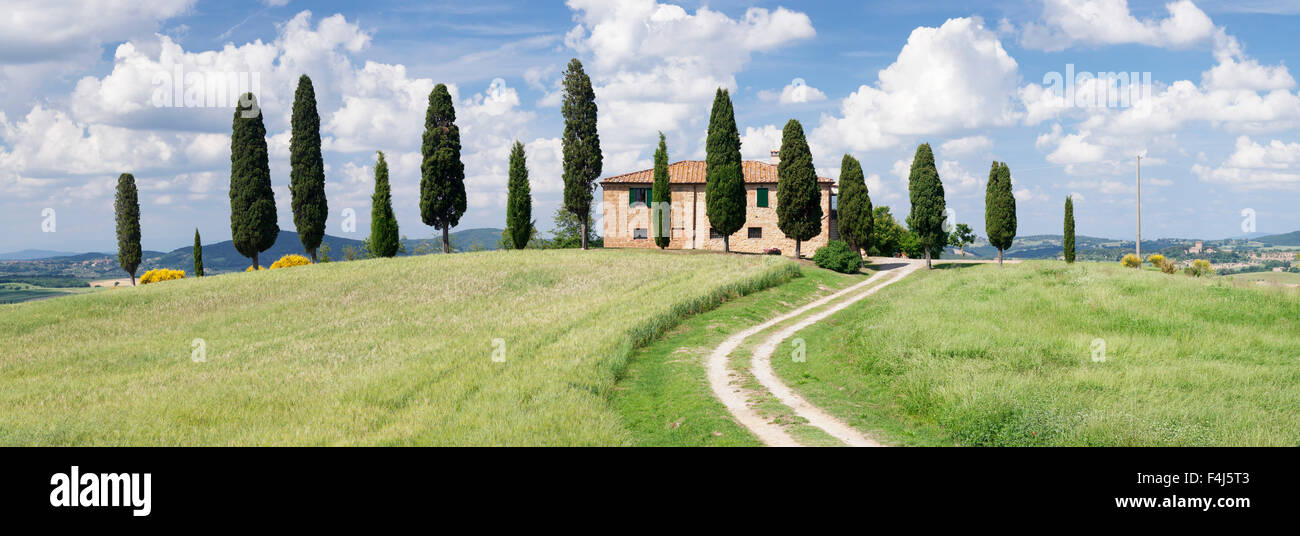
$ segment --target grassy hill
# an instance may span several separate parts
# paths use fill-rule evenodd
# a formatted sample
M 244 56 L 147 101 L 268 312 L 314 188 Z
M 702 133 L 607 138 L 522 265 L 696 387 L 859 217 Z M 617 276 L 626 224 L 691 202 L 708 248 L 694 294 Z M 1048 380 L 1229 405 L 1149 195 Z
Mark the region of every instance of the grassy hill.
M 1255 241 L 1274 246 L 1300 246 L 1300 231 L 1295 231 L 1290 233 L 1275 235 L 1263 236 L 1254 238 Z
M 0 445 L 616 445 L 629 443 L 631 437 L 607 399 L 630 351 L 657 336 L 686 314 L 709 308 L 725 298 L 783 282 L 797 272 L 797 264 L 780 257 L 617 250 L 530 250 L 378 259 L 188 279 L 0 307 L 0 387 Z M 192 360 L 201 343 L 206 361 Z M 493 362 L 494 351 L 500 351 L 505 362 Z
M 880 292 L 868 305 L 850 309 L 796 335 L 810 341 L 805 363 L 773 360 L 777 372 L 815 404 L 888 441 L 905 444 L 1020 445 L 1300 445 L 1300 361 L 1300 289 L 1240 288 L 1225 278 L 1198 279 L 1089 263 L 1028 262 L 1002 267 L 984 265 L 920 272 Z M 1095 341 L 1105 341 L 1105 361 L 1093 362 L 1093 352 Z

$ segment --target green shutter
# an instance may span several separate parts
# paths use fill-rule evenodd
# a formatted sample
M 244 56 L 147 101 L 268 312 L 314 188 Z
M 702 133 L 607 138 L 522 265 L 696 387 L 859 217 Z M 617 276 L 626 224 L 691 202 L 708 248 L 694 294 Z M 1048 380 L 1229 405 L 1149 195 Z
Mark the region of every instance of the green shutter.
M 761 189 L 757 189 L 757 207 L 769 207 L 768 193 L 768 189 L 764 188 L 759 188 Z

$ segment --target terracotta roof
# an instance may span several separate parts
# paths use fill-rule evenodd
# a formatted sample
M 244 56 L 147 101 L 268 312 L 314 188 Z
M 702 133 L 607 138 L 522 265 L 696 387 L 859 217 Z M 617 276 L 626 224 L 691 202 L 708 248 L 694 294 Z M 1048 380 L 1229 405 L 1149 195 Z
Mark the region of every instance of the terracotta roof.
M 688 160 L 671 163 L 668 167 L 670 183 L 705 184 L 705 162 L 697 160 Z M 766 162 L 745 160 L 742 165 L 746 183 L 777 183 L 777 166 Z M 601 184 L 643 183 L 648 184 L 653 183 L 653 168 L 609 177 L 602 179 Z M 818 177 L 818 182 L 834 184 L 831 179 L 824 177 Z

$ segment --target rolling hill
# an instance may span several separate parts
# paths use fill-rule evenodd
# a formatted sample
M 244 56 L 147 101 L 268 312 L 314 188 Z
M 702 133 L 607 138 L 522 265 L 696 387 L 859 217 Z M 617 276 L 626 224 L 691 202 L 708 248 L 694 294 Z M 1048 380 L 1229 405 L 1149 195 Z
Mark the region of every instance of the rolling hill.
M 569 249 L 430 255 L 313 265 L 279 270 L 192 278 L 0 307 L 0 379 L 0 445 L 622 445 L 631 435 L 607 400 L 632 350 L 663 333 L 685 316 L 790 279 L 800 272 L 798 263 L 774 256 L 668 253 L 640 250 Z M 628 292 L 628 266 L 636 266 L 636 292 Z
M 1289 233 L 1274 235 L 1263 236 L 1255 238 L 1255 241 L 1274 246 L 1300 246 L 1300 231 L 1294 231 Z

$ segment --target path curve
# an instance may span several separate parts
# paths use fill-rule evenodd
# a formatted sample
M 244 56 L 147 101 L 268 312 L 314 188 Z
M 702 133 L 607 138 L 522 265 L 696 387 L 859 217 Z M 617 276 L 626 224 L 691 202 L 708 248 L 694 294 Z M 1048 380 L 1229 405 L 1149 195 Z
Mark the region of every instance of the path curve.
M 792 409 L 810 425 L 816 427 L 849 446 L 866 447 L 877 447 L 882 445 L 841 420 L 814 406 L 779 379 L 771 366 L 771 357 L 782 342 L 815 323 L 873 294 L 883 288 L 905 277 L 924 264 L 910 261 L 905 266 L 880 273 L 890 273 L 890 278 L 854 296 L 824 308 L 769 336 L 755 349 L 750 362 L 751 372 L 757 381 L 781 402 Z
M 815 426 L 851 445 L 878 445 L 855 430 L 806 402 L 776 378 L 770 367 L 770 356 L 780 342 L 799 330 L 872 294 L 879 289 L 900 279 L 923 265 L 923 261 L 901 261 L 894 259 L 882 259 L 881 270 L 865 280 L 730 336 L 711 352 L 706 362 L 708 380 L 715 395 L 724 404 L 735 419 L 768 446 L 801 446 L 781 425 L 770 422 L 756 413 L 749 405 L 750 396 L 756 393 L 737 385 L 738 375 L 727 366 L 730 354 L 748 338 L 773 326 L 847 296 L 851 297 L 792 326 L 768 338 L 755 351 L 751 366 L 759 383 Z M 886 279 L 882 284 L 865 291 L 861 290 Z M 763 363 L 757 363 L 761 354 Z

